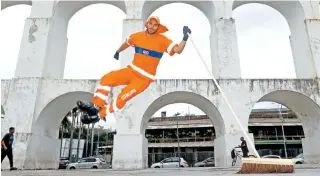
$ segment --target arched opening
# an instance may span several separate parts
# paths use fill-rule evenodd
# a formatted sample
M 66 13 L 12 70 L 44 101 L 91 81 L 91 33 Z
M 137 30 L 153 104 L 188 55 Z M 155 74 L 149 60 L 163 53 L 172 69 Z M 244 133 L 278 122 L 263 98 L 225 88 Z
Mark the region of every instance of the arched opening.
M 51 45 L 47 49 L 48 54 L 47 58 L 47 68 L 43 74 L 49 77 L 60 79 L 65 78 L 64 73 L 65 68 L 68 70 L 73 70 L 74 74 L 67 71 L 68 78 L 92 78 L 91 73 L 97 73 L 100 75 L 94 77 L 101 77 L 101 73 L 89 68 L 95 68 L 99 65 L 107 66 L 109 62 L 106 58 L 112 59 L 114 52 L 110 53 L 103 53 L 106 48 L 101 49 L 101 47 L 106 45 L 105 41 L 101 45 L 101 40 L 97 43 L 97 38 L 95 34 L 97 34 L 97 29 L 107 29 L 102 25 L 110 27 L 107 32 L 115 31 L 109 29 L 114 28 L 112 20 L 113 15 L 112 13 L 116 12 L 120 15 L 120 11 L 126 12 L 125 4 L 124 1 L 59 1 L 56 6 L 54 16 L 51 18 L 55 25 L 52 25 L 50 41 Z M 87 9 L 83 12 L 91 12 L 88 14 L 92 14 L 91 19 L 83 17 L 79 20 L 76 16 L 74 23 L 78 25 L 70 29 L 84 30 L 75 34 L 78 39 L 71 38 L 70 40 L 71 48 L 77 48 L 69 50 L 68 57 L 73 57 L 66 67 L 66 60 L 68 41 L 67 35 L 69 22 L 73 15 L 85 7 Z M 86 7 L 87 6 L 98 3 L 109 4 L 121 9 L 117 11 L 114 9 L 110 11 L 107 4 L 105 9 L 99 7 L 99 5 L 95 5 L 91 7 Z M 96 26 L 95 19 L 102 18 L 101 14 L 111 17 L 107 21 L 108 24 L 102 24 L 99 19 L 100 26 Z M 109 33 L 108 34 L 107 42 L 114 36 L 119 36 L 121 30 L 115 34 Z M 119 47 L 120 43 L 120 39 L 119 42 L 113 42 L 114 44 L 110 50 Z M 80 72 L 75 72 L 77 69 L 82 71 L 87 69 L 86 74 L 75 75 Z M 98 61 L 92 58 L 97 58 L 98 53 L 100 58 L 106 57 Z M 117 18 L 117 23 L 120 24 L 121 18 Z M 93 29 L 90 24 L 90 23 L 95 24 Z M 103 41 L 105 38 L 99 36 Z M 80 17 L 84 15 L 80 12 Z M 105 74 L 108 70 L 104 70 Z M 85 62 L 82 58 L 85 58 Z M 67 69 L 71 67 L 73 69 Z M 72 19 L 71 23 L 73 23 Z M 103 70 L 101 66 L 101 70 Z
M 283 143 L 283 137 L 278 135 L 278 131 L 282 136 L 282 130 L 284 131 L 286 141 L 287 153 L 287 157 L 291 158 L 296 156 L 303 151 L 304 159 L 305 163 L 312 163 L 320 161 L 319 152 L 314 149 L 320 146 L 316 139 L 320 137 L 320 127 L 319 129 L 320 121 L 319 117 L 320 115 L 320 107 L 315 101 L 308 96 L 297 92 L 285 90 L 279 90 L 267 94 L 260 98 L 258 102 L 263 102 L 264 106 L 275 107 L 272 109 L 264 110 L 264 116 L 262 112 L 254 113 L 258 110 L 252 110 L 252 116 L 249 120 L 249 129 L 254 133 L 255 141 L 259 143 L 259 138 L 266 138 L 270 140 L 274 140 L 273 143 Z M 270 150 L 260 151 L 261 152 L 271 152 L 271 154 L 277 154 L 284 158 L 285 158 L 285 154 L 284 145 L 276 147 L 272 150 L 268 144 Z M 254 127 L 250 127 L 250 121 L 261 121 L 268 124 L 260 129 L 265 129 L 259 133 Z M 256 142 L 256 148 L 259 149 L 259 147 Z M 262 150 L 267 148 L 260 147 Z M 275 104 L 269 103 L 271 102 L 275 102 Z M 267 153 L 262 153 L 260 154 L 264 155 Z M 282 129 L 282 123 L 284 128 Z M 281 119 L 282 115 L 283 122 Z
M 247 4 L 236 1 L 235 0 L 233 8 L 233 15 L 235 19 L 238 43 L 241 72 L 243 78 L 296 78 L 296 74 L 292 50 L 297 49 L 291 47 L 290 40 L 290 36 L 295 34 L 290 28 L 286 18 L 274 7 L 258 3 L 249 3 Z
M 207 167 L 214 167 L 214 156 L 213 143 L 215 136 L 215 130 L 209 117 L 198 108 L 192 105 L 181 103 L 176 103 L 165 106 L 155 113 L 148 123 L 148 126 L 145 133 L 145 136 L 148 140 L 148 166 L 150 167 L 152 164 L 157 163 L 169 157 L 182 157 L 188 164 L 188 166 L 193 166 L 197 163 L 208 159 L 209 163 L 205 163 Z M 186 164 L 180 163 L 184 166 Z M 198 163 L 199 167 L 201 167 Z
M 255 146 L 260 156 L 272 155 L 276 155 L 282 158 L 294 158 L 304 151 L 302 151 L 302 140 L 304 137 L 303 127 L 302 126 L 301 121 L 292 110 L 284 106 L 284 105 L 273 102 L 259 102 L 261 103 L 256 103 L 250 115 L 249 120 L 249 132 L 254 134 Z
M 31 10 L 31 5 L 17 5 L 9 3 L 9 1 L 4 1 L 6 2 L 1 1 L 2 9 L 0 13 L 0 23 L 3 24 L 0 30 L 0 47 L 2 48 L 0 56 L 0 62 L 3 64 L 0 64 L 0 75 L 1 79 L 10 79 L 14 77 L 17 62 L 19 53 L 20 45 L 26 18 L 29 17 Z M 15 0 L 11 2 L 16 2 Z
M 198 2 L 186 1 L 182 3 L 173 3 L 165 1 L 146 1 L 143 6 L 142 13 L 142 18 L 145 22 L 149 17 L 154 15 L 159 17 L 162 23 L 168 27 L 169 31 L 163 34 L 166 36 L 178 44 L 179 44 L 183 36 L 183 26 L 186 25 L 192 30 L 194 41 L 202 53 L 207 64 L 211 64 L 210 40 L 211 30 L 211 23 L 215 12 L 213 3 L 208 1 L 206 2 Z M 157 73 L 157 78 L 162 79 L 182 79 L 180 78 L 194 79 L 209 78 L 208 74 L 190 40 L 189 40 L 183 52 L 183 53 L 170 56 L 168 54 L 164 54 L 159 65 Z M 174 15 L 169 15 L 167 11 L 174 12 Z M 198 70 L 195 72 L 190 70 Z
M 13 6 L 22 5 L 22 4 L 32 6 L 32 1 L 28 0 L 24 0 L 26 1 L 1 1 L 1 11 L 5 10 L 5 9 Z
M 27 151 L 27 155 L 24 164 L 24 168 L 57 168 L 60 158 L 63 158 L 71 156 L 72 158 L 67 158 L 74 162 L 77 151 L 77 147 L 73 147 L 79 145 L 82 150 L 78 151 L 84 153 L 83 149 L 84 148 L 84 141 L 88 134 L 83 134 L 80 137 L 79 143 L 75 141 L 77 141 L 79 130 L 82 129 L 82 134 L 84 131 L 88 131 L 88 127 L 83 128 L 81 124 L 75 122 L 80 122 L 79 117 L 75 111 L 74 103 L 79 99 L 90 100 L 92 96 L 92 93 L 78 91 L 80 92 L 70 92 L 59 96 L 55 98 L 46 105 L 42 110 L 35 121 L 32 126 L 32 135 L 29 140 L 30 140 Z M 61 126 L 65 127 L 64 132 L 69 134 L 64 134 L 64 139 L 60 139 L 61 135 Z M 73 141 L 70 149 L 70 140 Z M 68 152 L 73 152 L 70 156 Z M 78 156 L 83 157 L 79 155 L 82 153 L 78 153 Z
M 145 135 L 149 143 L 149 153 L 148 162 L 149 166 L 162 160 L 169 157 L 179 157 L 174 153 L 178 153 L 187 162 L 189 166 L 206 159 L 214 156 L 220 151 L 214 150 L 214 139 L 225 133 L 225 128 L 223 119 L 215 105 L 204 97 L 195 93 L 180 91 L 166 94 L 158 98 L 148 107 L 143 116 L 141 128 L 141 133 Z M 166 117 L 153 117 L 155 113 L 161 109 L 168 108 L 168 105 L 172 105 L 170 109 L 174 109 L 178 113 L 174 113 L 172 117 L 168 117 L 163 111 L 161 115 Z M 176 105 L 182 103 L 194 106 L 194 110 L 199 114 L 195 114 L 187 110 L 178 110 Z M 194 156 L 193 152 L 200 153 Z M 182 144 L 177 148 L 178 142 Z
M 115 51 L 119 48 L 123 41 L 121 40 L 123 21 L 126 15 L 123 11 L 114 5 L 104 4 L 95 4 L 86 7 L 80 10 L 71 17 L 67 33 L 68 43 L 64 73 L 64 78 L 69 79 L 100 79 L 105 74 L 111 71 L 119 68 L 119 61 L 113 58 Z

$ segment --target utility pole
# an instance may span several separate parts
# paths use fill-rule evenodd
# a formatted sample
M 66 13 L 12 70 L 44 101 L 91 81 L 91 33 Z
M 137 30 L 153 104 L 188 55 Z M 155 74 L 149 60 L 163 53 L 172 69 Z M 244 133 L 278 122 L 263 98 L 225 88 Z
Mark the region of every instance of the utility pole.
M 87 128 L 86 141 L 86 146 L 85 155 L 87 158 L 88 154 L 88 145 L 89 135 L 89 131 L 90 127 L 88 123 Z
M 280 115 L 280 119 L 282 123 L 281 124 L 282 127 L 283 141 L 285 153 L 286 160 L 287 158 L 287 154 L 286 145 L 286 141 L 284 131 L 284 127 L 283 123 L 284 125 L 284 120 L 282 114 L 282 104 L 280 104 L 279 115 Z
M 82 122 L 78 119 L 80 118 L 78 115 L 77 117 L 77 121 L 78 131 L 78 135 L 77 148 L 77 152 L 76 161 L 80 160 L 79 159 L 79 152 L 80 144 L 82 129 Z M 80 116 L 82 115 L 82 112 L 77 112 L 80 113 Z
M 91 136 L 91 143 L 90 152 L 90 156 L 93 156 L 93 148 L 94 134 L 94 127 L 95 123 L 92 123 Z
M 179 161 L 179 165 L 178 166 L 180 171 L 180 151 L 179 138 L 179 126 L 178 125 L 179 119 L 178 115 L 177 117 L 177 132 L 178 146 L 178 155 L 179 159 L 178 157 Z
M 72 121 L 71 125 L 72 123 L 71 128 L 71 133 L 69 141 L 70 141 L 69 146 L 69 161 L 72 162 L 73 162 L 72 157 L 72 153 L 73 141 L 74 127 L 75 123 L 74 118 L 74 113 L 73 109 L 70 111 L 70 115 L 72 120 L 70 121 Z

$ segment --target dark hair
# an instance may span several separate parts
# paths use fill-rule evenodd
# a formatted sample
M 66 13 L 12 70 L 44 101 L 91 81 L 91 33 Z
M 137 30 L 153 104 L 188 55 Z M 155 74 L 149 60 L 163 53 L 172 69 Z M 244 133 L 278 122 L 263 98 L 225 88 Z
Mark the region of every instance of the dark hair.
M 15 128 L 14 127 L 10 127 L 9 130 L 14 130 Z

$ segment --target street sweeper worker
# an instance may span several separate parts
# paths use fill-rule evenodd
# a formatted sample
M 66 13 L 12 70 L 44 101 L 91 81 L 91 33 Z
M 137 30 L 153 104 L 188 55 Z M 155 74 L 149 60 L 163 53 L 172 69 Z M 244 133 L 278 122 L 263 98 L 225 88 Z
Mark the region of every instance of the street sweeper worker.
M 85 124 L 88 124 L 97 122 L 101 119 L 105 120 L 108 115 L 115 112 L 120 109 L 123 108 L 128 101 L 142 92 L 154 81 L 158 65 L 162 57 L 165 52 L 172 56 L 176 53 L 179 54 L 183 52 L 191 30 L 186 26 L 183 27 L 183 38 L 181 42 L 177 44 L 167 37 L 162 34 L 168 31 L 167 27 L 160 23 L 160 19 L 158 17 L 152 16 L 145 23 L 146 30 L 134 33 L 127 38 L 127 39 L 115 53 L 114 57 L 117 61 L 119 58 L 119 54 L 130 46 L 134 47 L 135 51 L 134 57 L 132 63 L 125 68 L 109 72 L 102 77 L 93 97 L 90 103 L 77 101 L 77 105 L 79 109 L 85 112 L 80 120 Z M 126 85 L 117 97 L 108 104 L 106 103 L 111 87 Z

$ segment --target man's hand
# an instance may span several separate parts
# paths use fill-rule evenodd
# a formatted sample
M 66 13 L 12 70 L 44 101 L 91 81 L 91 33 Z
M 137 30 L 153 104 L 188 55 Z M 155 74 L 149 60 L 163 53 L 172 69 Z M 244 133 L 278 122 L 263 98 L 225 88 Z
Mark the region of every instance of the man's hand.
M 117 61 L 119 58 L 119 52 L 117 50 L 114 56 L 114 57 Z
M 188 40 L 189 34 L 191 34 L 191 31 L 189 27 L 188 26 L 184 26 L 183 29 L 183 33 L 184 37 L 183 35 L 183 40 L 186 41 Z
M 7 148 L 4 144 L 3 146 L 4 150 L 7 150 Z

